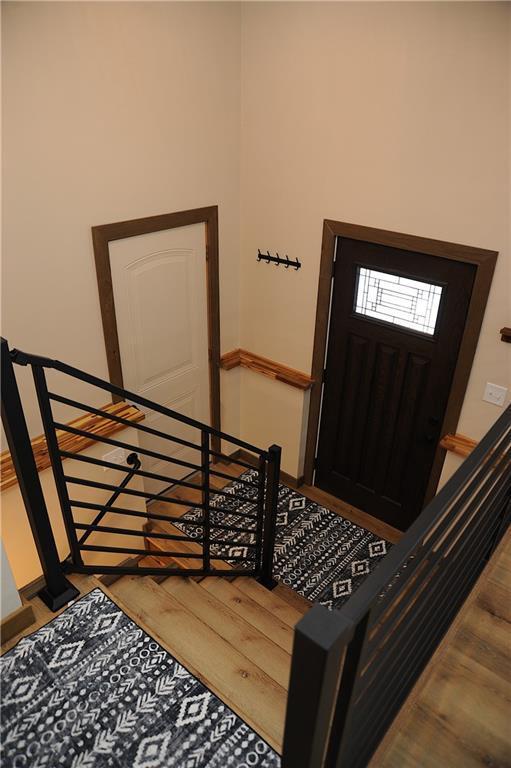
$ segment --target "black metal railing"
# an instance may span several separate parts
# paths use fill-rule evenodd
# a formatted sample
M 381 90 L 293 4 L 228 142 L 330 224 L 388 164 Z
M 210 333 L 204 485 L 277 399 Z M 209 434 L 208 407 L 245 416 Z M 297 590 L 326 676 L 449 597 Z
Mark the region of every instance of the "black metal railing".
M 510 523 L 511 507 L 511 406 L 506 411 L 397 544 L 340 610 L 330 612 L 318 604 L 296 625 L 287 709 L 282 768 L 361 768 L 367 764 L 402 704 L 444 635 Z
M 10 349 L 4 338 L 1 343 L 2 392 L 2 421 L 47 584 L 41 596 L 54 611 L 69 601 L 76 592 L 64 573 L 167 575 L 183 575 L 182 562 L 193 561 L 193 568 L 186 568 L 186 575 L 252 576 L 269 588 L 274 587 L 273 560 L 280 466 L 280 447 L 273 445 L 266 451 L 157 403 L 59 361 Z M 71 556 L 60 562 L 36 467 L 13 365 L 30 366 Z M 57 392 L 52 382 L 56 374 L 62 374 L 69 389 L 69 379 L 91 386 L 95 403 L 100 390 L 171 422 L 168 431 L 135 421 Z M 138 444 L 89 430 L 54 415 L 55 404 L 86 416 L 92 414 L 138 431 Z M 90 443 L 128 451 L 127 466 L 86 453 L 65 450 L 62 436 L 68 434 Z M 217 484 L 234 477 L 218 467 L 219 460 L 251 471 L 236 479 L 237 489 L 225 490 Z M 89 472 L 92 466 L 125 473 L 120 482 L 103 482 Z M 120 519 L 173 526 L 166 530 L 152 530 L 147 536 L 144 528 L 130 528 L 116 524 Z M 151 458 L 170 470 L 149 471 L 142 462 Z M 98 554 L 124 556 L 118 564 L 97 561 Z M 177 456 L 168 447 L 188 450 L 197 461 Z M 174 433 L 178 427 L 198 436 L 192 440 Z M 133 562 L 133 558 L 152 557 L 150 567 Z M 158 484 L 158 491 L 144 489 L 144 480 Z M 169 542 L 170 548 L 151 548 L 155 541 Z M 235 448 L 234 455 L 222 451 L 222 442 Z M 252 461 L 236 456 L 240 448 Z M 47 371 L 53 372 L 51 389 L 48 384 Z M 95 562 L 87 562 L 87 553 L 94 553 Z M 189 520 L 185 510 L 192 508 L 195 512 Z M 186 491 L 196 494 L 194 498 L 186 498 Z M 142 442 L 150 436 L 151 446 Z M 136 488 L 129 484 L 138 478 Z M 185 516 L 174 512 L 182 508 Z

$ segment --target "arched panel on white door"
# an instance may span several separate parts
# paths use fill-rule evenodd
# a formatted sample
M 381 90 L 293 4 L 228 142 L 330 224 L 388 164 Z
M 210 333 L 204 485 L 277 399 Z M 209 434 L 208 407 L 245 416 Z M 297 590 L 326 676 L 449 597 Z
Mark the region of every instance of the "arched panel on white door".
M 110 243 L 110 259 L 124 387 L 158 403 L 200 421 L 209 423 L 208 334 L 206 273 L 205 228 L 201 223 L 117 240 Z M 200 463 L 198 452 L 141 432 L 141 446 L 183 460 Z M 200 442 L 198 431 L 151 411 L 144 424 L 196 443 Z M 173 477 L 182 477 L 188 470 L 171 463 L 145 456 L 142 463 L 145 470 Z M 147 480 L 146 489 L 153 493 L 161 491 L 165 485 L 157 481 Z

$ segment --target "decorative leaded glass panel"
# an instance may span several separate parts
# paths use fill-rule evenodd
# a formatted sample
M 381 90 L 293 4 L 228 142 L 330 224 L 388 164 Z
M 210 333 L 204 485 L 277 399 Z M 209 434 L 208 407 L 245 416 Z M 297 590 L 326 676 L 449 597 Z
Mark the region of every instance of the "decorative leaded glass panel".
M 357 280 L 355 312 L 382 321 L 400 326 L 430 335 L 434 335 L 442 291 L 441 286 L 363 267 L 357 267 Z

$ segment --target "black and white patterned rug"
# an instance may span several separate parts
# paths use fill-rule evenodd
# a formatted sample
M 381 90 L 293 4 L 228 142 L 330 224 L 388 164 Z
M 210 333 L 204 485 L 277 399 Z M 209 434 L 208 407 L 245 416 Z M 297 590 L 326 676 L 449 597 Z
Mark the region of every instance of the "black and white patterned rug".
M 274 577 L 304 597 L 332 609 L 340 608 L 391 548 L 390 543 L 282 484 L 279 487 L 279 495 L 274 566 Z M 246 557 L 241 566 L 253 567 L 255 551 L 244 546 L 255 542 L 254 533 L 231 533 L 223 529 L 213 529 L 211 538 L 234 543 L 211 544 L 211 554 L 228 562 L 230 557 Z M 213 498 L 210 505 L 233 511 L 229 514 L 212 511 L 211 522 L 254 530 L 255 520 L 245 517 L 256 512 L 252 501 L 242 501 L 222 495 Z M 256 470 L 247 470 L 237 479 L 221 490 L 230 494 L 238 494 L 250 498 L 256 498 Z M 202 536 L 202 526 L 179 526 L 194 538 Z M 201 519 L 202 509 L 191 509 L 183 517 L 189 520 Z
M 127 616 L 100 589 L 95 589 L 34 634 L 25 638 L 0 659 L 2 682 L 2 702 L 0 762 L 3 768 L 183 768 L 280 768 L 280 758 L 267 743 Z

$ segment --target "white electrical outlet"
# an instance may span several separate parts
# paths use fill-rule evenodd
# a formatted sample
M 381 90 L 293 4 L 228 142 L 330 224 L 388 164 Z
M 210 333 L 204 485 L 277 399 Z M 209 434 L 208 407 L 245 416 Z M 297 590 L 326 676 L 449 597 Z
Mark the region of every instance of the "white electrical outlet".
M 117 448 L 101 456 L 102 460 L 106 462 L 117 464 L 121 465 L 126 463 L 127 453 L 125 449 L 121 448 Z M 109 467 L 103 467 L 103 471 L 108 471 Z
M 485 388 L 483 399 L 485 401 L 494 404 L 498 406 L 503 406 L 505 401 L 508 390 L 506 387 L 501 386 L 488 382 L 487 381 Z

